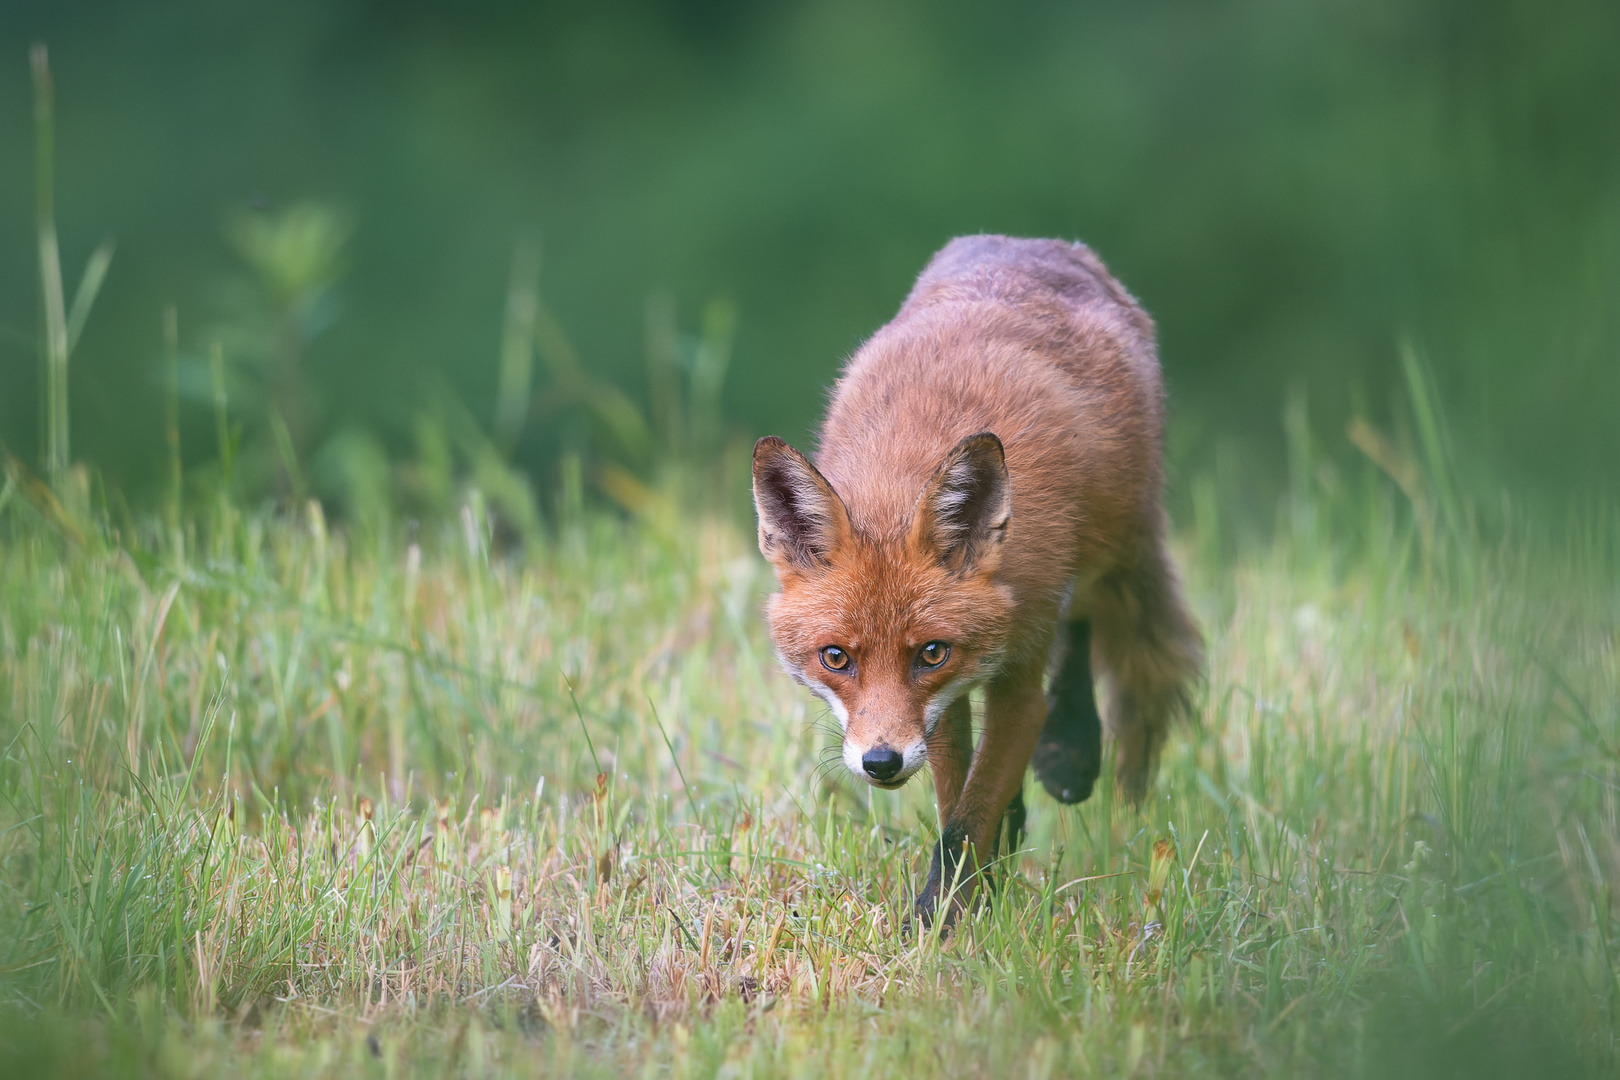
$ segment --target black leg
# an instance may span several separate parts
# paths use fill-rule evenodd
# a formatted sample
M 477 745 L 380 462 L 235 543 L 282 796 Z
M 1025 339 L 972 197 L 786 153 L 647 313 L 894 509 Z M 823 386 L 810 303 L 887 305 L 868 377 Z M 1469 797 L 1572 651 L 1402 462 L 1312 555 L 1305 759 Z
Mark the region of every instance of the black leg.
M 1021 789 L 1015 796 L 1005 812 L 1003 820 L 1006 844 L 1003 854 L 1010 856 L 1017 854 L 1023 837 L 1026 818 L 1026 810 Z
M 943 917 L 948 927 L 954 920 L 956 900 L 949 904 L 941 914 L 940 907 L 954 884 L 962 892 L 975 868 L 962 865 L 969 828 L 962 822 L 948 823 L 934 849 L 926 884 L 916 903 L 916 913 L 924 926 L 931 925 L 936 917 Z
M 967 892 L 969 878 L 976 873 L 982 877 L 986 885 L 992 889 L 999 885 L 1000 875 L 987 866 L 963 865 L 968 829 L 964 821 L 949 824 L 934 849 L 927 881 L 915 907 L 924 926 L 932 923 L 947 892 L 956 884 L 959 894 Z M 1027 814 L 1021 789 L 1005 810 L 996 842 L 1006 844 L 996 855 L 1014 856 L 1021 846 Z M 943 914 L 948 926 L 954 921 L 955 910 L 948 910 Z
M 1047 718 L 1032 758 L 1033 769 L 1047 791 L 1058 801 L 1069 804 L 1082 802 L 1091 794 L 1101 766 L 1101 719 L 1096 705 L 1091 668 L 1090 625 L 1086 620 L 1067 624 L 1064 657 L 1049 690 Z

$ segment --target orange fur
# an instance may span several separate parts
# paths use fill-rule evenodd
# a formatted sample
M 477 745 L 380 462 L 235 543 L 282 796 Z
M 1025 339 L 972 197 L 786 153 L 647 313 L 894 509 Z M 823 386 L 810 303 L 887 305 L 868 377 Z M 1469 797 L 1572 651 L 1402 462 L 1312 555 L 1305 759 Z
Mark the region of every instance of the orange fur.
M 754 458 L 761 549 L 774 565 L 781 589 L 767 604 L 771 634 L 786 670 L 825 699 L 844 727 L 845 764 L 872 783 L 896 787 L 926 762 L 934 772 L 943 839 L 918 906 L 929 915 L 963 855 L 969 887 L 979 863 L 992 857 L 1003 814 L 1018 796 L 1048 709 L 1043 683 L 1061 619 L 1090 619 L 1093 663 L 1108 677 L 1107 726 L 1115 738 L 1119 787 L 1133 799 L 1144 794 L 1160 742 L 1201 663 L 1201 645 L 1165 549 L 1161 488 L 1162 391 L 1151 320 L 1084 245 L 980 235 L 953 240 L 927 266 L 898 315 L 860 348 L 835 386 L 814 465 L 776 438 L 761 439 Z M 974 756 L 964 693 L 977 684 L 987 689 L 983 737 Z M 880 781 L 863 769 L 864 754 L 900 753 L 900 773 Z M 947 660 L 931 669 L 919 657 L 930 641 L 950 645 Z M 837 671 L 821 661 L 826 646 L 842 649 L 849 666 Z

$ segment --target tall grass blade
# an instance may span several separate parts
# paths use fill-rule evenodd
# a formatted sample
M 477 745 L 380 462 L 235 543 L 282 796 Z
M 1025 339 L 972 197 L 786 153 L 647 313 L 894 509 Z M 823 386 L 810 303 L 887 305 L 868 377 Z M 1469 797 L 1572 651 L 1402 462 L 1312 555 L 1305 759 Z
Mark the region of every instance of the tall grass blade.
M 168 503 L 169 528 L 177 544 L 181 526 L 183 487 L 183 468 L 181 450 L 179 420 L 179 339 L 177 307 L 172 303 L 165 306 L 163 314 L 163 332 L 165 352 L 165 440 L 169 459 L 170 487 Z
M 220 342 L 216 341 L 211 344 L 209 358 L 217 444 L 222 476 L 222 487 L 228 491 L 231 487 L 234 469 L 235 437 L 230 426 L 228 399 L 223 348 Z
M 34 90 L 36 141 L 36 229 L 45 329 L 45 393 L 46 471 L 53 485 L 62 485 L 70 460 L 68 389 L 69 338 L 60 257 L 54 215 L 54 91 L 46 46 L 37 42 L 30 51 Z
M 690 382 L 689 427 L 694 452 L 701 454 L 712 454 L 718 447 L 720 439 L 721 395 L 730 361 L 737 317 L 736 305 L 729 297 L 719 296 L 709 302 L 704 311 L 702 336 L 693 364 Z
M 1451 444 L 1428 363 L 1410 339 L 1403 339 L 1400 348 L 1400 361 L 1426 463 L 1430 486 L 1440 507 L 1441 516 L 1452 539 L 1459 542 L 1465 539 L 1461 512 L 1453 476 Z
M 653 702 L 649 694 L 647 700 L 660 734 L 669 753 L 671 761 L 676 770 L 686 796 L 689 811 L 696 813 L 696 803 L 690 786 L 685 776 L 672 742 Z
M 66 348 L 70 357 L 76 350 L 78 342 L 109 269 L 116 247 L 116 240 L 110 237 L 103 240 L 91 255 L 77 289 L 66 322 Z
M 654 430 L 663 451 L 670 456 L 678 456 L 683 449 L 684 425 L 678 354 L 678 335 L 674 300 L 666 291 L 654 291 L 647 299 L 645 307 L 645 346 L 650 409 Z
M 531 241 L 519 240 L 514 246 L 507 296 L 498 378 L 495 424 L 496 441 L 503 453 L 510 454 L 522 433 L 527 418 L 531 393 L 533 355 L 536 320 L 539 306 L 538 283 L 541 256 L 539 246 Z
M 563 673 L 563 678 L 581 733 L 585 740 L 597 776 L 602 776 L 603 772 L 600 761 L 577 698 L 572 681 Z
M 283 468 L 285 477 L 295 501 L 301 504 L 307 499 L 307 489 L 291 432 L 279 409 L 272 409 L 270 413 L 270 422 L 274 443 Z

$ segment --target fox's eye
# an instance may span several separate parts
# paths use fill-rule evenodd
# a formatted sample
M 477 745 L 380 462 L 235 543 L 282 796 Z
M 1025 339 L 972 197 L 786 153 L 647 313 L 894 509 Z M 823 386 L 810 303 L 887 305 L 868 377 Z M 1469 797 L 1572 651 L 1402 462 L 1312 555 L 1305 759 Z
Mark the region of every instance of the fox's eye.
M 925 667 L 934 668 L 943 664 L 950 654 L 950 644 L 938 641 L 933 641 L 924 645 L 919 654 L 920 663 Z
M 820 658 L 824 666 L 830 670 L 837 671 L 847 670 L 850 664 L 849 654 L 844 650 L 836 646 L 825 646 L 820 651 Z

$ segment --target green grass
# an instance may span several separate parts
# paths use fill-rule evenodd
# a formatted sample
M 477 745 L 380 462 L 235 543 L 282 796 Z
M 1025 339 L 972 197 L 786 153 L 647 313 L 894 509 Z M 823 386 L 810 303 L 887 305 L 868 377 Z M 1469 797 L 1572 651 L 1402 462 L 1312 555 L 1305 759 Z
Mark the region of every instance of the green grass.
M 757 609 L 771 582 L 746 530 L 719 520 L 578 518 L 523 555 L 494 552 L 476 499 L 461 521 L 408 544 L 397 526 L 347 536 L 310 511 L 271 516 L 216 510 L 185 534 L 54 526 L 11 484 L 0 507 L 0 1075 L 535 1076 L 1571 1075 L 1615 1072 L 1617 791 L 1620 786 L 1620 530 L 1601 514 L 1538 537 L 1516 522 L 1491 544 L 1443 530 L 1427 545 L 1375 482 L 1365 498 L 1297 491 L 1274 540 L 1229 555 L 1204 521 L 1183 554 L 1211 650 L 1197 721 L 1173 739 L 1148 806 L 1118 804 L 1108 783 L 1083 807 L 1061 808 L 1031 786 L 1030 837 L 995 900 L 943 941 L 904 924 L 936 827 L 926 781 L 893 795 L 856 787 L 826 761 L 831 732 L 820 707 L 775 670 Z

